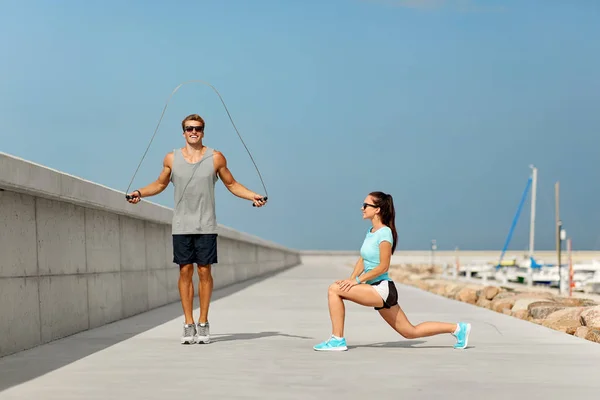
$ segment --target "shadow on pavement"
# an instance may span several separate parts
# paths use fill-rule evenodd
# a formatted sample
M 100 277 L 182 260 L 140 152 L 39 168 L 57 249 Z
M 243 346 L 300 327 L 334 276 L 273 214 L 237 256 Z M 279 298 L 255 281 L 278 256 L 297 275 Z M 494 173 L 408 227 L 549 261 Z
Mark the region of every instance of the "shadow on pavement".
M 258 339 L 268 337 L 272 337 L 276 336 L 300 339 L 309 339 L 314 340 L 314 338 L 302 336 L 286 334 L 278 332 L 270 331 L 266 331 L 268 332 L 248 333 L 222 334 L 215 335 L 211 335 L 211 342 L 223 342 L 227 341 L 248 340 Z
M 177 301 L 173 303 L 121 320 L 79 333 L 20 352 L 0 358 L 0 392 L 38 377 L 121 342 L 146 331 L 182 316 L 181 302 Z M 212 302 L 219 300 L 255 284 L 298 266 L 297 265 L 241 282 L 217 289 L 213 293 Z M 217 337 L 215 341 L 224 340 L 245 340 L 257 338 L 262 336 L 288 336 L 275 332 L 261 332 L 263 333 L 235 334 L 227 336 L 223 339 Z M 196 296 L 195 306 L 198 304 Z
M 400 340 L 402 341 L 387 342 L 383 342 L 370 344 L 360 345 L 348 345 L 348 349 L 359 348 L 404 348 L 427 349 L 449 349 L 454 350 L 451 345 L 436 345 L 434 346 L 420 345 L 427 342 L 426 341 L 418 340 Z M 469 345 L 467 350 L 475 347 L 470 345 Z

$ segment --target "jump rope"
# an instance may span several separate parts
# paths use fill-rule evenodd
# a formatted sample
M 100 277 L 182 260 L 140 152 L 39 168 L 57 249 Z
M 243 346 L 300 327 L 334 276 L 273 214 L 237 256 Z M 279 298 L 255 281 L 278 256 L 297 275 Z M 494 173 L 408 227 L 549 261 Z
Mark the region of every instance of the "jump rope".
M 189 80 L 178 85 L 172 92 L 168 98 L 156 127 L 149 143 L 132 177 L 126 192 L 126 199 L 129 200 L 134 198 L 128 194 L 134 179 L 151 145 L 157 133 L 169 103 L 174 94 L 184 85 L 191 83 L 201 83 L 213 89 L 221 101 L 234 129 L 247 152 L 254 165 L 266 195 L 261 199 L 265 202 L 268 198 L 268 193 L 260 172 L 251 154 L 241 136 L 222 97 L 215 87 L 209 83 L 201 80 Z M 190 179 L 185 186 L 184 192 L 193 177 L 193 172 Z M 254 203 L 251 206 L 256 207 Z

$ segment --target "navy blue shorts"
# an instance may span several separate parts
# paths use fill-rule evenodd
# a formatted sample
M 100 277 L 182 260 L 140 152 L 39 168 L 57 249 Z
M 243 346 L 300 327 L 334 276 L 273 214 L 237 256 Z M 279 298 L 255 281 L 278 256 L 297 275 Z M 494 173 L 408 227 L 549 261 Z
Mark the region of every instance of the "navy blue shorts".
M 217 234 L 175 234 L 173 237 L 173 262 L 180 265 L 190 264 L 207 265 L 215 264 L 218 262 L 217 251 Z

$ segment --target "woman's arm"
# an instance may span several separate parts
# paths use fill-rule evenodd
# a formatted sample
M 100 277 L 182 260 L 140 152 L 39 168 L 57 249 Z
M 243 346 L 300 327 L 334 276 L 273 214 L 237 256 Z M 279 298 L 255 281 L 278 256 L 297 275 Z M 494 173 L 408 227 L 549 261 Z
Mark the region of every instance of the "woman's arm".
M 363 283 L 380 275 L 388 271 L 391 262 L 392 244 L 388 241 L 385 240 L 380 243 L 379 247 L 380 251 L 380 261 L 379 265 L 363 275 L 359 279 L 360 283 Z M 355 277 L 352 278 L 355 279 Z
M 359 258 L 356 263 L 353 271 L 349 279 L 354 280 L 364 271 L 364 262 L 362 257 L 359 257 Z

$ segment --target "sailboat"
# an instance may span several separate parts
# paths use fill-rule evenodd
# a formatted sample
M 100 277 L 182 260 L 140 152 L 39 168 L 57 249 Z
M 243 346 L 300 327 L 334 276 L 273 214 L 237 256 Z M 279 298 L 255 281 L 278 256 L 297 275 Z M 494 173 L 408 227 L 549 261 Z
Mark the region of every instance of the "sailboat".
M 528 179 L 526 187 L 523 193 L 503 248 L 501 252 L 500 259 L 496 267 L 496 271 L 495 278 L 501 281 L 534 284 L 543 284 L 552 285 L 558 282 L 558 268 L 554 272 L 555 266 L 551 264 L 546 264 L 535 259 L 534 253 L 535 233 L 536 204 L 537 188 L 537 169 L 534 165 L 530 165 L 531 170 L 531 174 Z M 504 256 L 512 238 L 513 233 L 530 190 L 531 190 L 531 204 L 528 256 L 525 260 L 519 261 L 515 259 L 511 260 L 504 260 Z
M 506 282 L 526 283 L 530 285 L 544 285 L 552 287 L 559 287 L 561 279 L 565 282 L 569 281 L 567 264 L 561 263 L 561 269 L 556 263 L 545 263 L 541 260 L 536 260 L 534 252 L 537 184 L 537 167 L 530 165 L 532 172 L 528 179 L 526 187 L 523 193 L 498 262 L 496 266 L 495 280 Z M 530 189 L 531 189 L 531 208 L 528 256 L 523 260 L 519 261 L 515 259 L 504 261 L 504 256 L 508 247 Z M 573 288 L 578 291 L 595 292 L 600 291 L 600 262 L 594 260 L 590 263 L 574 263 L 573 268 Z

